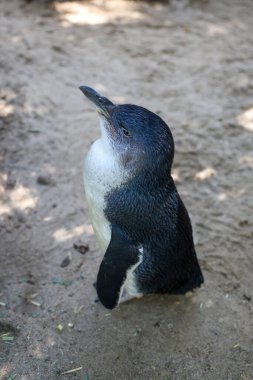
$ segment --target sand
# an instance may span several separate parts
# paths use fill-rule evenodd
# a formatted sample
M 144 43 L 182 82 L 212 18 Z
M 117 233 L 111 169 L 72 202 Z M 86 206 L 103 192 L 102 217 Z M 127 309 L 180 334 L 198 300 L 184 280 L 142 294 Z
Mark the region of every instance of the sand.
M 1 2 L 0 30 L 1 36 L 0 145 L 1 196 L 0 215 L 1 263 L 0 276 L 0 379 L 45 380 L 63 379 L 100 380 L 249 380 L 253 378 L 252 361 L 252 331 L 253 211 L 253 4 L 251 0 L 176 1 L 160 3 L 135 1 L 90 1 L 55 2 L 11 0 Z M 91 227 L 82 185 L 82 160 L 90 145 L 99 135 L 97 115 L 78 89 L 79 84 L 89 84 L 116 102 L 139 104 L 159 114 L 169 125 L 174 135 L 176 150 L 173 173 L 179 191 L 191 215 L 194 228 L 196 249 L 205 277 L 205 285 L 191 296 L 183 297 L 152 295 L 126 303 L 111 312 L 99 305 L 93 285 L 102 256 Z M 89 245 L 89 251 L 82 255 L 74 245 Z

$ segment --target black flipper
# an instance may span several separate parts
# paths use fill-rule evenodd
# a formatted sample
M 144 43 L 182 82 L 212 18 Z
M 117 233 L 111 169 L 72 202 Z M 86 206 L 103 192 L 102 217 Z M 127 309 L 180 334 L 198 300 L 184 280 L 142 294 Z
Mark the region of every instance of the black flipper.
M 106 308 L 111 309 L 117 306 L 119 300 L 121 288 L 126 278 L 128 270 L 133 266 L 138 263 L 140 254 L 138 248 L 130 242 L 119 227 L 113 224 L 112 231 L 111 240 L 100 266 L 97 278 L 97 290 L 98 296 L 101 302 Z

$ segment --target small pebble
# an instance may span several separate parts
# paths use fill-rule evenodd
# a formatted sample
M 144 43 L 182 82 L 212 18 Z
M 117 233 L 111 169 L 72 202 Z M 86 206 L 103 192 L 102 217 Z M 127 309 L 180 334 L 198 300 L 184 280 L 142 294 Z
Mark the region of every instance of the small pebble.
M 38 176 L 37 179 L 37 183 L 41 185 L 47 186 L 55 184 L 54 183 L 54 182 L 51 177 L 47 176 L 46 176 L 40 175 L 42 176 Z
M 63 331 L 64 327 L 62 324 L 58 324 L 56 328 L 58 332 L 62 333 L 61 332 Z
M 73 244 L 73 248 L 79 252 L 80 253 L 84 255 L 88 250 L 89 252 L 89 245 L 87 244 L 83 244 L 77 245 L 79 244 Z
M 67 267 L 70 263 L 70 259 L 68 256 L 62 261 L 61 266 L 63 268 Z
M 245 300 L 250 302 L 252 297 L 251 296 L 251 295 L 245 293 L 244 292 L 243 297 Z

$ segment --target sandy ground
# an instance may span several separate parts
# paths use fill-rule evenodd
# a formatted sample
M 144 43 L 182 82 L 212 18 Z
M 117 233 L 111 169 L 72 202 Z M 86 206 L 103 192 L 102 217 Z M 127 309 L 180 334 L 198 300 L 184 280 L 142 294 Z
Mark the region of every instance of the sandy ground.
M 0 143 L 1 195 L 0 218 L 1 254 L 0 303 L 0 379 L 33 380 L 55 379 L 106 380 L 203 380 L 249 380 L 253 378 L 252 361 L 252 342 L 253 199 L 253 0 L 205 1 L 161 3 L 121 1 L 61 2 L 49 4 L 42 1 L 25 2 L 16 0 L 1 1 L 2 13 L 0 23 L 1 38 Z M 102 256 L 91 228 L 82 185 L 82 160 L 91 143 L 99 134 L 97 115 L 78 89 L 79 84 L 89 84 L 116 102 L 129 102 L 142 105 L 160 114 L 170 126 L 175 137 L 176 151 L 173 174 L 180 192 L 191 214 L 195 231 L 196 248 L 205 276 L 205 285 L 191 297 L 151 296 L 124 304 L 112 312 L 105 309 L 97 301 L 93 285 Z M 84 256 L 73 248 L 74 244 L 88 244 L 90 249 Z M 63 372 L 76 368 L 80 369 L 67 375 Z

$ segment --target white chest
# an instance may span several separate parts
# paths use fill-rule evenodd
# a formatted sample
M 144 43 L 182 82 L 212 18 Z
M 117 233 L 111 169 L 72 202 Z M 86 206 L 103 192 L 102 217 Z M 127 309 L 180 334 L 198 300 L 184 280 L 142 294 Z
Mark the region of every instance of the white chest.
M 106 202 L 105 198 L 106 194 L 122 184 L 128 179 L 128 174 L 122 167 L 116 155 L 112 151 L 110 144 L 105 135 L 102 134 L 101 138 L 93 143 L 85 158 L 83 174 L 84 178 L 84 184 L 87 202 L 91 218 L 93 228 L 102 250 L 105 252 L 111 240 L 111 230 L 110 225 L 105 216 L 104 211 L 106 206 Z M 136 284 L 134 271 L 143 259 L 141 258 L 138 263 L 127 272 L 127 277 L 122 286 L 120 293 L 120 299 L 124 291 L 124 296 L 122 297 L 122 301 L 132 298 L 139 294 Z M 139 250 L 142 254 L 143 250 Z
M 93 228 L 101 247 L 104 252 L 107 248 L 111 238 L 111 231 L 109 223 L 104 214 L 104 210 L 106 206 L 105 201 L 105 195 L 114 188 L 122 184 L 125 178 L 123 171 L 115 155 L 112 151 L 107 141 L 101 138 L 99 140 L 95 141 L 88 152 L 84 162 L 84 184 L 87 201 L 92 222 Z

